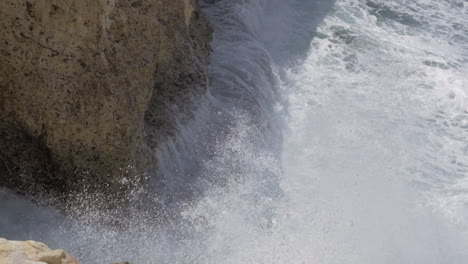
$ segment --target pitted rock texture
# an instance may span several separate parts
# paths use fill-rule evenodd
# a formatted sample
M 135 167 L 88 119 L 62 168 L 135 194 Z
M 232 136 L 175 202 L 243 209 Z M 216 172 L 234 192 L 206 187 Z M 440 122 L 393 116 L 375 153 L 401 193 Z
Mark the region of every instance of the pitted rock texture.
M 46 245 L 42 243 L 33 241 L 9 241 L 0 237 L 0 264 L 79 264 L 78 260 L 64 250 L 52 250 Z
M 153 151 L 163 141 L 174 134 L 176 119 L 188 120 L 194 105 L 193 99 L 204 92 L 206 86 L 205 65 L 210 51 L 211 29 L 207 20 L 201 12 L 195 0 L 4 0 L 0 4 L 0 186 L 10 187 L 22 192 L 33 193 L 42 188 L 52 193 L 66 194 L 73 190 L 78 191 L 85 186 L 101 191 L 121 190 L 129 181 L 138 185 L 142 183 L 145 174 L 154 169 Z

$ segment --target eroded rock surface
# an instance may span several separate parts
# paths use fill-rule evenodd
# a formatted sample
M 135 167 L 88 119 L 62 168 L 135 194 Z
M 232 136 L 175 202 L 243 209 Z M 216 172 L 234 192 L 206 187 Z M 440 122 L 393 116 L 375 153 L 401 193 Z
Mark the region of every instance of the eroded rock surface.
M 203 93 L 206 83 L 204 66 L 210 51 L 211 28 L 200 10 L 195 0 L 4 0 L 0 4 L 0 186 L 5 186 L 28 193 L 44 188 L 53 193 L 67 194 L 72 190 L 79 190 L 86 186 L 111 193 L 121 189 L 128 181 L 141 185 L 144 174 L 154 169 L 153 150 L 168 137 L 174 134 L 175 115 L 183 119 L 189 119 L 194 97 Z
M 0 237 L 0 264 L 79 264 L 78 260 L 64 250 L 51 250 L 49 247 L 42 243 L 33 241 L 9 241 Z

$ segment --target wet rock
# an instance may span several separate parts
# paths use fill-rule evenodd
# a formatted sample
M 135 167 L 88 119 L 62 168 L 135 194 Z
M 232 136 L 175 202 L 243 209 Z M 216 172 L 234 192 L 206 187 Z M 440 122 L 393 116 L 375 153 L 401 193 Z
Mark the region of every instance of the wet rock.
M 39 0 L 5 0 L 0 2 L 0 100 L 0 186 L 5 186 L 27 194 L 36 194 L 44 190 L 49 194 L 57 194 L 69 200 L 70 193 L 86 190 L 90 192 L 125 193 L 132 186 L 144 185 L 144 175 L 156 169 L 152 153 L 160 144 L 174 134 L 176 119 L 189 120 L 191 111 L 195 106 L 192 101 L 204 92 L 206 86 L 205 65 L 210 51 L 211 30 L 208 21 L 201 12 L 196 0 L 104 0 L 94 1 L 72 0 L 57 1 Z

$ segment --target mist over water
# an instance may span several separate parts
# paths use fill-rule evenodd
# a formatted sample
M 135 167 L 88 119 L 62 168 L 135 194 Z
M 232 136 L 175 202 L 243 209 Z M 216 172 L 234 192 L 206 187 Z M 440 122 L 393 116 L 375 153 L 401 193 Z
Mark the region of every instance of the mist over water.
M 52 209 L 39 207 L 6 191 L 0 191 L 0 235 L 12 239 L 35 239 L 68 250 L 86 264 L 131 261 L 137 263 L 421 263 L 468 263 L 468 6 L 466 1 L 406 0 L 223 0 L 204 8 L 215 28 L 213 51 L 209 68 L 210 86 L 192 122 L 179 127 L 179 134 L 156 153 L 160 166 L 159 174 L 152 179 L 152 187 L 162 207 L 157 217 L 167 220 L 155 224 L 147 211 L 135 211 L 126 230 L 115 230 L 95 223 L 96 215 L 89 211 L 82 219 L 65 219 Z

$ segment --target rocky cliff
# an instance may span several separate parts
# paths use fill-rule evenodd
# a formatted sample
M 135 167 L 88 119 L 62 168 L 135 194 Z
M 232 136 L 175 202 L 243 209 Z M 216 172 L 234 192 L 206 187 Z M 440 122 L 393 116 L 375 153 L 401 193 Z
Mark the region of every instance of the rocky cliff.
M 43 189 L 56 194 L 67 194 L 72 190 L 79 191 L 84 188 L 94 187 L 111 192 L 122 189 L 128 181 L 141 185 L 144 174 L 154 169 L 153 151 L 161 141 L 174 134 L 174 119 L 189 119 L 194 97 L 203 93 L 206 85 L 205 65 L 210 49 L 211 29 L 195 0 L 2 0 L 0 5 L 0 185 L 28 193 Z

